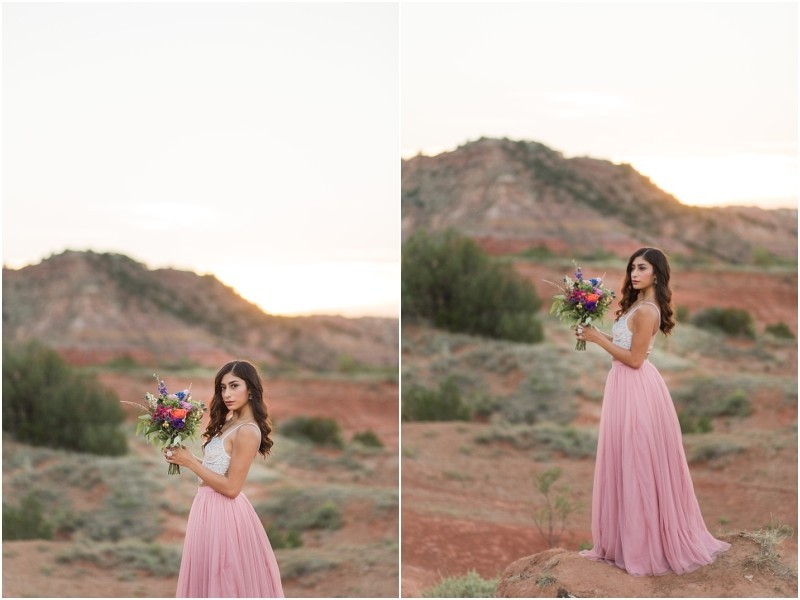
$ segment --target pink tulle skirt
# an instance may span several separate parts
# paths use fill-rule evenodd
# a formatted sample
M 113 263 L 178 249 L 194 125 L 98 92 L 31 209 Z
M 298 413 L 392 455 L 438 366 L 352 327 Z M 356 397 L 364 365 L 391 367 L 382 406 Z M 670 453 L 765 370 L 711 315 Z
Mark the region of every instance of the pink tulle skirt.
M 283 592 L 277 562 L 263 526 L 249 501 L 242 492 L 233 500 L 206 486 L 200 486 L 196 495 L 189 515 L 179 576 L 176 597 L 260 597 L 283 598 Z
M 682 443 L 680 427 L 670 394 L 658 370 L 648 360 L 637 370 L 614 360 L 607 380 L 601 413 L 592 502 L 592 526 L 593 548 L 580 554 L 588 558 L 613 564 L 636 576 L 688 573 L 715 560 L 716 556 L 729 549 L 730 545 L 711 536 L 704 523 L 694 491 Z

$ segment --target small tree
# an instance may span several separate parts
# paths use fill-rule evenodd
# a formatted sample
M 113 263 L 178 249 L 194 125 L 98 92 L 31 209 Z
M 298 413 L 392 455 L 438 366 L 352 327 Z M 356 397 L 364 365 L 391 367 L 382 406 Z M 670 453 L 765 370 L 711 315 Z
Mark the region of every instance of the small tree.
M 534 473 L 534 485 L 543 499 L 543 504 L 534 510 L 533 519 L 538 531 L 546 541 L 550 548 L 556 547 L 561 541 L 561 537 L 565 531 L 568 518 L 579 509 L 579 504 L 571 498 L 571 488 L 565 484 L 557 491 L 552 486 L 561 478 L 562 470 L 558 467 L 553 467 L 540 474 Z
M 94 376 L 86 375 L 69 366 L 56 351 L 37 343 L 33 343 L 20 348 L 3 345 L 3 430 L 22 442 L 34 445 L 60 448 L 105 455 L 119 455 L 127 452 L 126 438 L 118 429 L 125 416 L 115 393 L 102 387 Z

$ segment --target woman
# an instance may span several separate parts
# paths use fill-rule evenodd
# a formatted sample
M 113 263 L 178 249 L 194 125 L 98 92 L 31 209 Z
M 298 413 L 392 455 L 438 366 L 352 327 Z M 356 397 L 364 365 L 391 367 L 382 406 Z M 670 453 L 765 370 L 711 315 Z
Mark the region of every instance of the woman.
M 166 449 L 164 459 L 193 471 L 200 479 L 200 485 L 189 515 L 176 597 L 284 597 L 277 563 L 264 529 L 251 504 L 241 491 L 251 464 L 257 452 L 266 457 L 273 443 L 270 438 L 271 426 L 263 396 L 263 388 L 257 369 L 247 361 L 235 361 L 224 365 L 216 375 L 210 410 L 210 420 L 204 435 L 204 457 L 202 462 L 185 447 Z
M 592 526 L 593 548 L 580 554 L 590 559 L 609 562 L 636 576 L 687 573 L 712 562 L 731 546 L 712 537 L 705 526 L 694 492 L 682 444 L 679 423 L 669 392 L 659 372 L 647 359 L 658 331 L 668 335 L 675 325 L 671 305 L 670 268 L 664 252 L 655 248 L 642 248 L 634 253 L 628 262 L 617 318 L 610 336 L 592 327 L 576 328 L 576 338 L 597 344 L 611 355 L 613 362 L 606 384 L 601 414 L 592 503 Z

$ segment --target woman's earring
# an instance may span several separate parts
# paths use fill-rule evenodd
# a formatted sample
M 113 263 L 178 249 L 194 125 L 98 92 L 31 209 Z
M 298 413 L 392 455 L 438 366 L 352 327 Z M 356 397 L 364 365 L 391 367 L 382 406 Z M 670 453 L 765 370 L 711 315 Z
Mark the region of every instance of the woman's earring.
M 657 279 L 654 279 L 654 280 L 653 284 L 656 285 L 657 285 Z
M 249 394 L 248 399 L 248 400 L 252 400 L 253 399 L 252 394 Z

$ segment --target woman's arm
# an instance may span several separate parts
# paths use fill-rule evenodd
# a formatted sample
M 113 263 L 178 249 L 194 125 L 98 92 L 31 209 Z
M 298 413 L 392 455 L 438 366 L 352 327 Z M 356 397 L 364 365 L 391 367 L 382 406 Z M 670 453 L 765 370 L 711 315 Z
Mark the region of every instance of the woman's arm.
M 627 350 L 613 344 L 609 336 L 592 327 L 584 327 L 582 334 L 576 334 L 576 338 L 595 343 L 605 350 L 615 359 L 637 370 L 646 360 L 651 338 L 659 325 L 659 316 L 655 307 L 644 304 L 628 319 L 628 326 L 633 336 L 631 349 Z
M 241 427 L 233 436 L 232 443 L 231 460 L 227 475 L 219 474 L 202 465 L 201 461 L 191 453 L 188 448 L 172 448 L 173 454 L 167 461 L 188 468 L 201 478 L 203 482 L 218 492 L 230 498 L 235 498 L 241 491 L 253 460 L 259 448 L 261 441 L 261 433 L 253 427 Z

